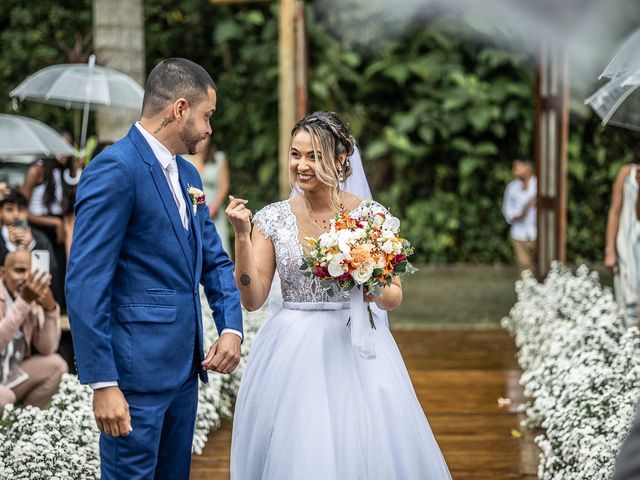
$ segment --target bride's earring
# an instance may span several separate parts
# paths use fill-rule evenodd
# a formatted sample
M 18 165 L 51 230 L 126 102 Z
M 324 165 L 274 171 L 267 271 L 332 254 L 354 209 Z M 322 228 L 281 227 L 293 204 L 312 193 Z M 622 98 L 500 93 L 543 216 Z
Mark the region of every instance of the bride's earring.
M 341 182 L 341 183 L 345 181 L 344 172 L 343 174 L 343 169 L 342 167 L 337 169 L 337 174 L 339 182 Z

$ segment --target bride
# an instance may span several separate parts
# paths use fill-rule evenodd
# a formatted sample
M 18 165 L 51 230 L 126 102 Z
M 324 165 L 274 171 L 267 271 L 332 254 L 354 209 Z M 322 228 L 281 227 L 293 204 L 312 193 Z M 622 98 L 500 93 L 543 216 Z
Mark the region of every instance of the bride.
M 254 341 L 238 395 L 234 419 L 231 455 L 231 479 L 236 480 L 430 480 L 451 479 L 449 471 L 416 396 L 401 355 L 385 322 L 377 322 L 377 329 L 372 330 L 375 351 L 364 354 L 352 344 L 348 293 L 328 296 L 316 279 L 304 276 L 299 269 L 302 262 L 305 237 L 317 237 L 327 229 L 338 211 L 347 211 L 356 218 L 364 199 L 344 190 L 344 186 L 352 172 L 358 174 L 366 181 L 361 164 L 350 165 L 356 144 L 344 120 L 334 112 L 316 112 L 299 121 L 293 128 L 290 150 L 290 172 L 295 192 L 289 200 L 268 205 L 253 216 L 253 233 L 251 229 L 252 214 L 245 200 L 232 197 L 226 213 L 235 230 L 236 278 L 243 305 L 249 310 L 259 309 L 267 299 L 276 269 L 281 280 L 283 306 L 267 320 Z M 364 298 L 384 311 L 396 309 L 402 301 L 402 287 L 397 279 L 378 296 Z M 384 207 L 374 202 L 373 207 L 389 214 Z

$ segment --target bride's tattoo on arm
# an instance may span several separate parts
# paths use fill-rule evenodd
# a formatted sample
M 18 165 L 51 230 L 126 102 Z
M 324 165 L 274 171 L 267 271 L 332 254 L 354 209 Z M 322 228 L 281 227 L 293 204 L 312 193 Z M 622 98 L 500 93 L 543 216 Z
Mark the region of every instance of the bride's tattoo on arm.
M 154 130 L 153 134 L 157 134 L 159 132 L 164 128 L 170 123 L 173 121 L 170 117 L 164 117 L 164 118 L 157 129 L 155 130 Z
M 246 273 L 242 273 L 240 279 L 242 286 L 247 287 L 249 286 L 251 282 L 251 278 Z

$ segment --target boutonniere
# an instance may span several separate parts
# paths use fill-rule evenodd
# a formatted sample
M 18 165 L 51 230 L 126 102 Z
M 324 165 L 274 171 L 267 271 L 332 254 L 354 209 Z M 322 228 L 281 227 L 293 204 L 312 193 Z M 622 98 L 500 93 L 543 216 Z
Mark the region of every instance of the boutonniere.
M 194 216 L 197 210 L 198 206 L 205 204 L 205 193 L 201 190 L 195 187 L 188 185 L 188 194 L 191 200 L 193 211 Z

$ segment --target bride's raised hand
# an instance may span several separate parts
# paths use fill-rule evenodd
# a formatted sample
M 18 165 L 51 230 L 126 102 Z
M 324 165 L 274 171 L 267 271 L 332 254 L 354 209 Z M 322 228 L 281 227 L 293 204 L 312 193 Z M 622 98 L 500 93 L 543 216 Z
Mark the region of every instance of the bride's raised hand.
M 250 234 L 251 230 L 251 224 L 252 212 L 246 208 L 247 200 L 236 198 L 230 195 L 229 196 L 230 201 L 225 211 L 225 214 L 232 225 L 236 235 Z

